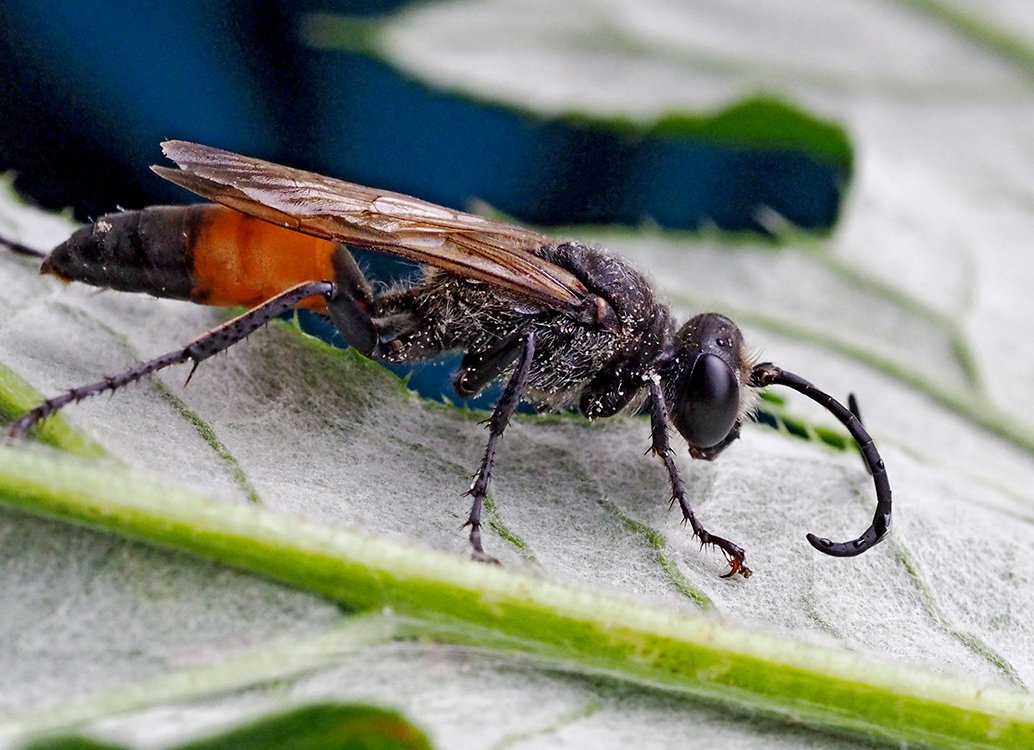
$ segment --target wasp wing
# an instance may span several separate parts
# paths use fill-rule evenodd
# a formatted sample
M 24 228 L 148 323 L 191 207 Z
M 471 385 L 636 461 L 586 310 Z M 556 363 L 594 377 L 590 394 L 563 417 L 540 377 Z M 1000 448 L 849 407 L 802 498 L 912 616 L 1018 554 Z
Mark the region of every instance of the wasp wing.
M 595 299 L 575 275 L 536 254 L 533 250 L 550 242 L 549 238 L 526 228 L 451 209 L 402 194 L 379 190 L 206 146 L 180 141 L 162 142 L 163 153 L 180 168 L 151 167 L 159 175 L 195 193 L 242 212 L 300 232 L 340 242 L 371 247 L 495 286 L 520 298 L 565 311 L 592 323 Z

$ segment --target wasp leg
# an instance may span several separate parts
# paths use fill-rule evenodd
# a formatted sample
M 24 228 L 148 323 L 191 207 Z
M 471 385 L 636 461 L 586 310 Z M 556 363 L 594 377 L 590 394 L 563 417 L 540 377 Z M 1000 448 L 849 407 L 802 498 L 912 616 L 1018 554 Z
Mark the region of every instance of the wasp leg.
M 338 285 L 338 293 L 327 301 L 329 317 L 346 342 L 365 356 L 375 359 L 381 358 L 381 341 L 370 313 L 375 297 L 368 281 L 349 250 L 345 245 L 338 245 L 331 259 Z
M 187 382 L 201 362 L 240 341 L 281 314 L 293 308 L 306 298 L 322 295 L 330 300 L 337 294 L 338 284 L 327 281 L 318 281 L 299 284 L 235 318 L 205 333 L 183 348 L 141 363 L 122 373 L 91 384 L 71 389 L 42 403 L 13 423 L 9 429 L 9 435 L 22 437 L 35 425 L 69 404 L 108 391 L 114 391 L 161 369 L 191 360 L 194 364 Z
M 535 334 L 529 331 L 523 338 L 523 348 L 519 362 L 503 392 L 488 423 L 489 427 L 489 438 L 481 465 L 474 477 L 470 488 L 466 494 L 473 496 L 473 503 L 465 526 L 470 526 L 470 541 L 473 559 L 487 562 L 499 562 L 485 553 L 481 541 L 481 516 L 483 505 L 491 479 L 491 472 L 498 442 L 515 411 L 528 378 L 535 349 Z
M 504 341 L 496 347 L 485 352 L 468 351 L 461 362 L 454 383 L 457 393 L 463 398 L 473 397 L 511 365 L 521 352 L 524 343 L 519 336 Z
M 329 317 L 347 344 L 375 361 L 402 362 L 428 359 L 441 353 L 442 347 L 436 337 L 428 335 L 429 327 L 420 312 L 422 298 L 420 289 L 412 288 L 375 294 L 351 253 L 345 245 L 339 245 L 331 258 L 339 288 L 335 296 L 327 299 Z
M 688 522 L 702 545 L 710 544 L 722 550 L 730 564 L 730 570 L 722 577 L 731 577 L 739 573 L 745 578 L 750 576 L 752 572 L 744 563 L 745 551 L 732 542 L 707 532 L 697 519 L 686 497 L 684 484 L 679 474 L 673 458 L 668 436 L 669 426 L 669 417 L 662 389 L 657 380 L 652 378 L 648 381 L 651 395 L 651 427 L 652 443 L 651 450 L 663 463 L 668 473 L 672 489 L 671 504 L 678 502 L 684 517 L 684 522 Z

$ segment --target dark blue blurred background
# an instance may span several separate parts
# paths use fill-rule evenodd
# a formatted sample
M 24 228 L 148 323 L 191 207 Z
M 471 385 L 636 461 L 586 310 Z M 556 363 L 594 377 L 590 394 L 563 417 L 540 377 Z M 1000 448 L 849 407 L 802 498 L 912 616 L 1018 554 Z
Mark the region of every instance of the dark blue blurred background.
M 187 203 L 191 197 L 153 175 L 146 166 L 161 160 L 158 141 L 169 138 L 193 140 L 463 208 L 476 197 L 521 220 L 543 225 L 589 223 L 653 223 L 687 230 L 706 224 L 732 230 L 771 231 L 758 222 L 758 206 L 769 207 L 798 227 L 823 231 L 833 226 L 850 173 L 850 158 L 833 158 L 802 145 L 776 147 L 669 128 L 635 131 L 615 123 L 549 120 L 430 89 L 369 56 L 307 47 L 296 35 L 301 19 L 312 10 L 371 16 L 405 5 L 399 0 L 336 2 L 248 0 L 218 3 L 190 0 L 173 3 L 40 2 L 36 0 L 5 0 L 0 6 L 0 112 L 0 170 L 16 170 L 18 189 L 48 209 L 70 206 L 82 220 L 114 210 L 164 202 Z M 424 389 L 439 393 L 445 367 L 438 365 Z

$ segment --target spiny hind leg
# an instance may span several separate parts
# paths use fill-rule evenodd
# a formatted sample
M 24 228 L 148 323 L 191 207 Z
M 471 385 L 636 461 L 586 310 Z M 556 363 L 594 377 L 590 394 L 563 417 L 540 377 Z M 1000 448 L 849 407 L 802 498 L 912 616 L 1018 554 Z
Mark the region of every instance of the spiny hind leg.
M 121 373 L 87 385 L 71 389 L 44 402 L 15 421 L 8 430 L 11 436 L 24 436 L 34 426 L 69 404 L 78 402 L 106 391 L 113 391 L 169 366 L 192 361 L 194 365 L 191 375 L 201 362 L 238 342 L 283 313 L 289 311 L 305 299 L 316 296 L 323 296 L 329 301 L 338 294 L 338 286 L 335 282 L 319 281 L 299 284 L 235 318 L 207 332 L 182 348 L 141 363 Z
M 184 347 L 143 362 L 123 372 L 83 386 L 76 387 L 47 400 L 15 421 L 8 430 L 14 436 L 25 435 L 37 424 L 66 406 L 107 391 L 111 392 L 170 366 L 193 360 L 195 370 L 202 361 L 242 340 L 259 328 L 311 297 L 323 295 L 333 321 L 347 341 L 369 357 L 384 358 L 384 352 L 392 347 L 390 338 L 385 346 L 384 329 L 392 327 L 383 320 L 374 321 L 369 312 L 379 301 L 348 249 L 340 245 L 332 259 L 337 280 L 305 282 L 295 286 L 202 335 Z M 2 242 L 7 248 L 20 253 L 21 247 L 11 247 L 15 243 Z

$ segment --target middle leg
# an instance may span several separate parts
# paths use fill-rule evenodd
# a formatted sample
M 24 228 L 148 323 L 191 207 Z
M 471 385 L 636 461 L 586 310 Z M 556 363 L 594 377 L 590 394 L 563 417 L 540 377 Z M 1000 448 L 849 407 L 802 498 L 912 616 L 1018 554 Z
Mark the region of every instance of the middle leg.
M 515 411 L 528 380 L 535 349 L 535 336 L 533 332 L 529 332 L 524 335 L 523 346 L 519 362 L 501 396 L 489 421 L 489 438 L 481 465 L 475 476 L 467 493 L 473 497 L 473 503 L 465 526 L 470 526 L 470 543 L 472 550 L 472 557 L 476 560 L 487 562 L 499 562 L 484 552 L 481 539 L 481 514 L 491 479 L 491 473 L 498 442 Z

